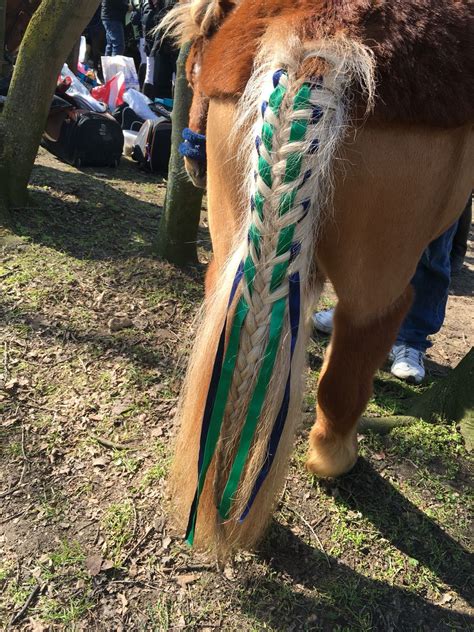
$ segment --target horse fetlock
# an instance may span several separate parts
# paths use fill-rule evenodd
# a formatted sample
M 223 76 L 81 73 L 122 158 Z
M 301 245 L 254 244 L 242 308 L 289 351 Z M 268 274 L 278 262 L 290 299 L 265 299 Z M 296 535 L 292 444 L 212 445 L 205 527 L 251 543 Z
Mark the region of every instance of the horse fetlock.
M 357 437 L 356 430 L 351 431 L 344 435 L 341 435 L 315 426 L 310 434 L 310 446 L 306 466 L 311 473 L 322 478 L 339 476 L 351 470 L 354 466 L 358 458 Z

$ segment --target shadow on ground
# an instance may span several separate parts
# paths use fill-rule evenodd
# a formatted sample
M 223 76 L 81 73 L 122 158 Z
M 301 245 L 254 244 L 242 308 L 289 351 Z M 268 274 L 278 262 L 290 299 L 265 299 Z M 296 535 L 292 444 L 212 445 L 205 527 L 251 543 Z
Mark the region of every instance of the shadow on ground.
M 56 169 L 50 166 L 36 165 L 32 178 L 31 207 L 16 209 L 14 231 L 18 235 L 28 237 L 34 242 L 68 253 L 79 259 L 103 260 L 108 259 L 122 259 L 134 255 L 151 256 L 153 243 L 157 235 L 162 208 L 157 202 L 164 200 L 164 190 L 162 181 L 151 175 L 142 173 L 129 166 L 121 166 L 118 171 L 108 169 L 80 171 Z M 208 244 L 209 238 L 207 231 L 201 227 L 198 236 L 198 243 Z M 113 184 L 114 180 L 131 182 L 130 189 L 125 192 L 124 188 L 116 188 Z M 156 201 L 143 201 L 143 189 L 149 198 Z
M 275 522 L 259 553 L 260 558 L 267 563 L 272 571 L 265 576 L 251 575 L 241 592 L 240 605 L 248 614 L 276 630 L 407 630 L 440 631 L 473 629 L 474 620 L 461 613 L 432 604 L 414 592 L 363 576 L 346 564 L 308 545 L 287 527 Z M 472 596 L 471 572 L 474 560 L 465 549 L 379 475 L 367 461 L 360 459 L 355 469 L 336 483 L 328 483 L 328 494 L 337 483 L 341 502 L 351 509 L 361 512 L 380 532 L 380 536 L 409 556 L 413 565 L 421 564 L 428 567 L 442 581 L 468 601 Z

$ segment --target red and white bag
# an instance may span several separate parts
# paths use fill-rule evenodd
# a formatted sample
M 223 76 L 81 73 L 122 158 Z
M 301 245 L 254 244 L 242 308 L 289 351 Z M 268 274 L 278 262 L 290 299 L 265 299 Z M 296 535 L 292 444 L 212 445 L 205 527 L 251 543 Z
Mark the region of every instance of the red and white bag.
M 126 88 L 125 79 L 123 72 L 119 72 L 105 83 L 104 85 L 98 86 L 91 90 L 91 94 L 96 100 L 101 101 L 107 104 L 108 108 L 112 111 L 124 102 L 123 97 Z

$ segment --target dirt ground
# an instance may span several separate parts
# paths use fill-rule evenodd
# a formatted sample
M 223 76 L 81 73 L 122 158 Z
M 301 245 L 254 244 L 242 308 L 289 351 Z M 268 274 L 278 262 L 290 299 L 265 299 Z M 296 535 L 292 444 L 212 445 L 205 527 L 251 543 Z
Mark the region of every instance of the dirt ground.
M 192 332 L 192 320 L 202 298 L 203 267 L 181 270 L 154 257 L 152 251 L 165 185 L 125 160 L 118 170 L 73 169 L 40 150 L 31 187 L 33 208 L 18 210 L 15 232 L 1 231 L 0 302 L 0 622 L 2 629 L 28 630 L 147 631 L 183 630 L 296 631 L 441 631 L 474 629 L 472 531 L 472 460 L 454 423 L 420 424 L 394 431 L 390 436 L 360 435 L 361 457 L 353 472 L 335 481 L 316 481 L 304 471 L 306 438 L 314 408 L 315 386 L 327 340 L 317 337 L 310 345 L 304 422 L 299 433 L 285 490 L 268 534 L 257 552 L 241 554 L 220 573 L 212 561 L 190 551 L 174 528 L 167 508 L 166 475 L 170 463 L 174 413 Z M 368 414 L 375 416 L 404 412 L 412 399 L 453 367 L 473 347 L 474 244 L 472 240 L 464 269 L 453 281 L 445 325 L 428 353 L 428 385 L 414 388 L 396 380 L 385 369 L 378 372 Z M 209 258 L 209 242 L 204 213 L 198 246 L 202 262 Z M 330 306 L 334 299 L 329 289 L 321 302 Z

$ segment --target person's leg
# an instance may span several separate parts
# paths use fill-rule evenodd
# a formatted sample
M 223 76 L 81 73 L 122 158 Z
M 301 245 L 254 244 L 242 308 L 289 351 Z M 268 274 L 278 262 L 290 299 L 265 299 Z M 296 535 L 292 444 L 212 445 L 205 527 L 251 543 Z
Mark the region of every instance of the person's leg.
M 176 62 L 177 56 L 173 53 L 170 54 L 161 52 L 156 55 L 155 62 L 154 85 L 156 97 L 165 98 L 172 98 L 172 81 L 173 73 L 176 72 Z
M 111 22 L 107 20 L 108 21 L 103 21 L 103 25 L 105 30 L 106 42 L 105 52 L 104 55 L 107 56 L 111 56 L 112 54 L 113 38 L 113 34 L 111 28 Z
M 144 36 L 139 38 L 139 43 L 138 48 L 140 56 L 140 60 L 141 64 L 146 64 L 147 60 L 147 57 L 145 51 L 145 40 Z
M 113 29 L 114 35 L 113 50 L 112 55 L 123 55 L 125 51 L 125 35 L 124 26 L 122 22 L 118 21 L 113 21 Z
M 451 253 L 451 263 L 452 273 L 457 272 L 462 268 L 467 249 L 467 243 L 472 221 L 472 200 L 470 195 L 463 212 L 459 220 L 457 229 L 453 239 L 453 243 Z
M 154 81 L 155 69 L 155 56 L 146 56 L 146 71 L 142 91 L 144 95 L 151 99 L 154 99 L 155 95 Z
M 108 20 L 103 22 L 106 32 L 106 38 L 107 44 L 105 54 L 107 56 L 123 55 L 125 48 L 125 43 L 124 26 L 119 20 Z
M 448 296 L 448 292 L 451 276 L 450 256 L 453 240 L 457 227 L 457 222 L 430 244 L 424 252 L 421 258 L 411 283 L 415 291 L 415 298 L 412 306 L 403 322 L 398 335 L 396 345 L 406 345 L 424 353 L 432 344 L 427 337 L 438 332 L 443 324 Z

